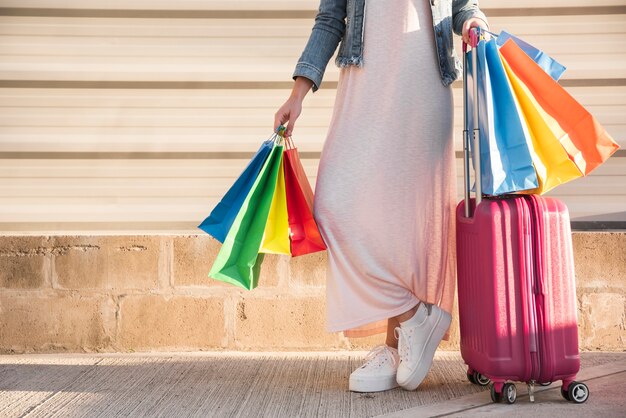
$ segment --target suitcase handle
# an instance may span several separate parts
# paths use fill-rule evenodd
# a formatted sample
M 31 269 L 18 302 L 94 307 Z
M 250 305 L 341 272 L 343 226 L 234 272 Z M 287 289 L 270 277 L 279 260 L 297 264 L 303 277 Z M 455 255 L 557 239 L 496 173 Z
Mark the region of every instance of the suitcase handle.
M 480 147 L 480 131 L 478 123 L 479 118 L 477 76 L 477 55 L 476 48 L 480 35 L 480 28 L 470 28 L 470 42 L 475 45 L 471 48 L 472 70 L 472 84 L 474 103 L 472 115 L 473 126 L 472 139 L 473 157 L 475 180 L 475 208 L 479 205 L 482 199 L 482 195 Z M 464 117 L 463 130 L 464 179 L 464 194 L 465 206 L 464 204 L 465 217 L 469 218 L 473 215 L 470 209 L 470 195 L 471 191 L 470 176 L 470 151 L 469 144 L 470 136 L 468 126 L 470 115 L 468 115 L 468 96 L 467 65 L 468 61 L 467 54 L 467 43 L 463 42 L 463 113 Z

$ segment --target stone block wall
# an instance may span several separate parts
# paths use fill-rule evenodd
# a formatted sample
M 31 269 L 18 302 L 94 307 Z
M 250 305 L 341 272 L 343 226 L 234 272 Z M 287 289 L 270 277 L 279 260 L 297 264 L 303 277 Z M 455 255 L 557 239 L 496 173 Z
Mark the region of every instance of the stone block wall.
M 189 350 L 323 350 L 366 349 L 385 340 L 382 335 L 360 339 L 347 339 L 341 334 L 324 332 L 326 253 L 320 253 L 293 258 L 276 255 L 265 255 L 259 288 L 248 291 L 210 279 L 206 276 L 221 244 L 205 234 L 186 235 L 16 236 L 0 236 L 0 352 L 109 352 Z M 626 342 L 625 320 L 626 284 L 626 232 L 574 233 L 581 350 L 623 350 Z M 454 319 L 450 339 L 442 345 L 442 349 L 459 349 L 458 322 Z

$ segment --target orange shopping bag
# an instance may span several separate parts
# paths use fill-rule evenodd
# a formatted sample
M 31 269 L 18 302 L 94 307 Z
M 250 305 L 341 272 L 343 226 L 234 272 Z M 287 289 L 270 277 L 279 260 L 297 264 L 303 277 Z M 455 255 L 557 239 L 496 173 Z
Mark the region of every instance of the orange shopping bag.
M 506 60 L 502 59 L 503 64 L 509 81 L 517 101 L 518 107 L 526 123 L 529 134 L 528 145 L 539 183 L 539 188 L 520 192 L 526 194 L 543 194 L 559 185 L 583 176 L 581 170 L 570 158 L 560 140 L 567 136 L 557 121 L 544 111 L 527 88 L 511 70 Z
M 298 152 L 290 138 L 286 138 L 284 156 L 283 160 L 287 203 L 287 209 L 290 233 L 291 257 L 327 250 L 316 223 L 313 217 L 313 192 L 306 176 L 299 157 Z
M 559 140 L 567 152 L 570 159 L 574 161 L 584 175 L 588 174 L 605 161 L 620 147 L 593 116 L 562 87 L 545 72 L 512 40 L 508 40 L 499 50 L 513 72 L 528 89 L 545 112 L 557 121 L 565 133 Z

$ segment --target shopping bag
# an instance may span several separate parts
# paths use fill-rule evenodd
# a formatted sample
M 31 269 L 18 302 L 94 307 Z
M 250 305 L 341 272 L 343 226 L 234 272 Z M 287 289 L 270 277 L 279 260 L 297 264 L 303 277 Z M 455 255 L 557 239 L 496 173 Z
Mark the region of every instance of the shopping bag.
M 290 255 L 289 227 L 287 209 L 284 172 L 284 166 L 282 162 L 284 152 L 281 157 L 276 185 L 266 225 L 260 252 L 266 253 L 283 254 Z
M 313 193 L 307 178 L 303 176 L 304 172 L 297 149 L 293 144 L 291 138 L 287 138 L 285 147 L 284 166 L 288 216 L 290 235 L 291 254 L 293 257 L 297 256 L 325 250 L 325 245 L 313 216 Z
M 537 188 L 539 184 L 528 145 L 530 141 L 529 133 L 517 104 L 498 53 L 494 38 L 488 41 L 482 40 L 477 44 L 477 57 L 478 97 L 476 101 L 470 93 L 471 106 L 479 105 L 482 187 L 482 193 L 489 195 L 498 195 Z M 469 57 L 468 61 L 471 72 L 472 61 Z
M 197 227 L 212 236 L 220 242 L 223 243 L 228 232 L 232 225 L 234 220 L 260 171 L 267 159 L 274 145 L 276 134 L 264 141 L 256 153 L 235 182 L 207 218 Z
M 511 70 L 507 62 L 503 59 L 503 65 L 516 97 L 530 134 L 529 149 L 531 153 L 533 164 L 537 173 L 539 184 L 538 188 L 520 193 L 542 194 L 561 184 L 582 176 L 582 172 L 569 157 L 559 140 L 565 134 L 556 121 L 541 108 L 527 88 Z
M 502 31 L 496 38 L 496 44 L 500 47 L 510 39 L 514 41 L 542 70 L 551 76 L 554 80 L 558 81 L 567 68 L 541 50 L 519 38 L 505 31 Z
M 259 253 L 277 181 L 284 146 L 280 143 L 274 145 L 267 159 L 244 201 L 228 233 L 209 273 L 210 277 L 251 290 L 257 286 L 263 253 Z
M 512 40 L 508 40 L 500 48 L 501 55 L 507 62 L 511 70 L 528 89 L 540 107 L 549 115 L 556 120 L 565 134 L 559 140 L 564 147 L 570 159 L 574 161 L 584 175 L 588 174 L 605 161 L 620 147 L 593 116 L 555 81 L 547 74 Z

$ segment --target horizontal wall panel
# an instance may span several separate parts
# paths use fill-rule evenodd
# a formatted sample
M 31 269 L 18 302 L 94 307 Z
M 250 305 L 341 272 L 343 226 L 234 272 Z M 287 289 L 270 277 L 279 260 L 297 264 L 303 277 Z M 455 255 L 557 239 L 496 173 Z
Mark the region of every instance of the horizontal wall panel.
M 85 9 L 144 10 L 240 10 L 244 11 L 251 10 L 315 10 L 319 4 L 319 0 L 230 0 L 226 1 L 222 0 L 131 0 L 86 0 L 82 1 L 76 0 L 27 0 L 23 1 L 15 0 L 3 0 L 2 7 L 47 9 L 47 8 L 70 9 Z
M 187 222 L 190 226 L 199 224 L 211 211 L 218 200 L 213 199 L 179 198 L 168 201 L 158 200 L 151 201 L 143 200 L 139 203 L 135 200 L 126 200 L 122 198 L 110 199 L 101 197 L 75 200 L 65 198 L 61 201 L 46 203 L 46 211 L 38 207 L 38 201 L 32 199 L 31 203 L 21 198 L 19 202 L 7 201 L 0 209 L 0 223 L 72 222 L 161 222 L 165 227 L 168 223 Z M 588 196 L 558 196 L 568 207 L 572 219 L 598 214 L 596 205 Z M 618 196 L 604 202 L 604 213 L 608 214 L 624 212 L 626 207 L 626 196 Z
M 148 151 L 177 152 L 250 152 L 271 135 L 275 112 L 290 94 L 288 90 L 130 90 L 86 89 L 0 89 L 0 152 L 144 152 Z M 572 95 L 589 109 L 616 140 L 626 147 L 626 86 L 614 88 L 608 87 L 576 87 L 567 89 Z M 321 90 L 306 97 L 301 115 L 294 131 L 294 141 L 304 152 L 320 152 L 328 130 L 335 94 L 333 90 Z M 455 88 L 455 130 L 457 151 L 461 149 L 462 114 L 460 89 Z
M 180 160 L 106 160 L 62 160 L 37 159 L 31 160 L 1 160 L 0 176 L 8 178 L 73 178 L 77 177 L 88 178 L 157 178 L 204 179 L 209 182 L 212 178 L 230 178 L 234 181 L 248 163 L 250 159 Z M 617 177 L 626 176 L 626 165 L 622 163 L 623 158 L 613 158 L 591 172 L 590 177 Z M 319 164 L 319 159 L 301 159 L 303 166 L 310 179 L 314 180 Z M 461 158 L 456 159 L 456 169 L 460 179 L 462 175 L 463 163 Z M 615 192 L 626 194 L 626 190 L 616 189 Z M 584 180 L 578 179 L 573 184 Z
M 97 178 L 93 177 L 79 178 L 63 178 L 48 177 L 38 178 L 0 179 L 0 198 L 7 197 L 59 197 L 63 198 L 82 197 L 158 197 L 169 198 L 210 196 L 220 198 L 234 182 L 234 178 L 226 177 L 216 177 L 208 179 L 188 178 Z M 624 177 L 588 177 L 560 186 L 551 194 L 562 195 L 593 196 L 609 196 L 616 192 L 623 185 Z M 363 188 L 368 187 L 365 181 Z M 309 182 L 315 182 L 312 177 Z
M 0 177 L 13 179 L 24 178 L 156 178 L 204 179 L 209 182 L 212 178 L 237 178 L 250 159 L 179 160 L 175 159 L 165 160 L 152 159 L 144 160 L 112 160 L 104 159 L 100 160 L 32 159 L 8 160 L 0 160 Z M 613 157 L 593 171 L 589 176 L 596 177 L 626 176 L 626 166 L 623 162 L 624 158 Z M 314 178 L 317 172 L 319 163 L 319 159 L 301 159 L 303 166 L 309 178 Z M 458 175 L 462 177 L 463 161 L 459 157 L 456 161 L 456 168 Z M 626 190 L 615 189 L 616 193 L 626 194 Z M 584 180 L 578 179 L 571 184 L 575 184 Z
M 91 9 L 106 9 L 159 10 L 296 10 L 316 10 L 319 5 L 319 0 L 231 0 L 227 1 L 221 0 L 178 0 L 174 1 L 169 0 L 53 0 L 3 0 L 2 7 L 30 8 Z M 623 0 L 602 0 L 591 2 L 584 0 L 552 0 L 548 1 L 536 0 L 517 0 L 504 2 L 496 0 L 480 0 L 481 8 L 498 8 L 502 9 L 560 7 L 566 8 L 570 7 L 601 6 L 623 6 Z
M 283 20 L 266 19 L 249 24 L 251 19 L 207 19 L 201 20 L 179 19 L 163 19 L 111 18 L 107 19 L 18 17 L 0 17 L 1 34 L 0 41 L 0 68 L 3 80 L 112 81 L 171 82 L 175 81 L 254 82 L 272 82 L 291 81 L 291 74 L 310 34 L 313 19 L 292 19 L 285 28 Z M 534 17 L 526 21 L 509 17 L 492 18 L 491 30 L 508 29 L 552 55 L 567 66 L 566 79 L 625 79 L 626 73 L 626 15 Z M 331 58 L 323 80 L 337 81 L 339 71 Z M 595 28 L 581 36 L 572 37 L 580 32 L 581 25 Z
M 6 200 L 0 209 L 0 222 L 5 224 L 14 223 L 57 222 L 79 223 L 84 222 L 161 222 L 166 229 L 168 223 L 187 222 L 191 228 L 198 224 L 208 215 L 218 201 L 217 199 L 178 198 L 167 201 L 156 199 L 152 201 L 142 200 L 138 204 L 136 199 L 126 200 L 120 197 L 115 199 L 100 197 L 75 200 L 65 198 L 61 200 L 46 202 L 45 211 L 40 205 L 41 200 L 32 199 L 30 202 L 22 198 L 17 201 Z M 568 207 L 572 219 L 598 214 L 597 203 L 587 196 L 558 196 Z M 626 196 L 617 196 L 603 202 L 603 213 L 608 214 L 624 212 L 626 207 Z
M 24 178 L 126 178 L 148 179 L 155 178 L 188 179 L 202 179 L 209 182 L 214 178 L 226 178 L 234 180 L 242 171 L 250 159 L 237 159 L 227 160 L 223 159 L 209 160 L 56 160 L 38 159 L 36 160 L 1 160 L 0 177 L 13 179 Z M 312 177 L 316 174 L 319 160 L 303 159 L 302 164 L 308 175 Z M 626 175 L 626 170 L 622 174 Z
M 83 57 L 104 56 L 133 56 L 148 57 L 152 55 L 174 57 L 196 56 L 222 58 L 244 56 L 253 58 L 266 56 L 277 57 L 290 57 L 301 52 L 311 29 L 304 20 L 295 20 L 285 27 L 282 21 L 268 20 L 251 25 L 247 21 L 209 19 L 189 25 L 184 21 L 173 19 L 165 23 L 154 21 L 138 26 L 134 26 L 134 19 L 103 20 L 100 27 L 90 19 L 79 25 L 72 21 L 44 26 L 45 32 L 37 22 L 16 23 L 20 20 L 44 20 L 44 18 L 2 18 L 3 26 L 0 32 L 0 53 L 7 56 L 79 56 Z M 556 57 L 586 52 L 602 56 L 620 51 L 626 41 L 618 36 L 626 31 L 623 27 L 624 19 L 619 16 L 595 16 L 589 24 L 604 24 L 601 31 L 596 29 L 597 33 L 589 33 L 573 42 L 571 31 L 577 25 L 584 24 L 579 16 L 564 16 L 559 24 L 548 20 L 519 25 L 509 18 L 499 18 L 490 24 L 493 31 L 506 30 L 513 33 Z M 546 32 L 545 25 L 550 25 L 550 29 Z M 115 35 L 111 35 L 111 30 L 115 30 Z M 290 36 L 286 36 L 287 29 Z
M 309 19 L 295 18 L 287 19 L 257 18 L 253 19 L 219 18 L 186 19 L 176 18 L 163 19 L 145 18 L 91 18 L 61 17 L 4 16 L 0 15 L 0 36 L 44 36 L 64 38 L 66 42 L 95 42 L 89 39 L 81 41 L 82 37 L 110 37 L 111 41 L 137 38 L 135 42 L 148 42 L 160 39 L 164 42 L 168 42 L 172 39 L 184 40 L 180 47 L 185 47 L 186 42 L 206 42 L 205 38 L 218 39 L 224 42 L 253 38 L 260 39 L 267 37 L 287 40 L 310 36 L 314 18 Z M 560 45 L 572 51 L 577 43 L 589 43 L 584 38 L 571 31 L 577 25 L 584 25 L 584 31 L 578 30 L 586 35 L 603 35 L 607 42 L 618 42 L 618 39 L 609 39 L 611 34 L 619 34 L 625 31 L 623 25 L 624 17 L 621 13 L 608 15 L 568 15 L 554 16 L 496 17 L 489 19 L 491 32 L 497 32 L 504 29 L 519 36 L 536 38 L 532 41 L 543 49 L 556 39 L 561 39 Z
M 112 160 L 89 161 L 71 160 L 14 160 L 2 162 L 0 188 L 2 205 L 0 209 L 0 222 L 34 222 L 53 219 L 58 222 L 141 221 L 196 222 L 206 216 L 227 190 L 246 164 L 247 160 L 186 161 L 166 160 L 130 160 L 126 161 Z M 626 178 L 626 167 L 619 158 L 614 158 L 596 170 L 588 177 L 560 186 L 548 194 L 562 199 L 569 205 L 572 218 L 597 214 L 599 205 L 605 213 L 617 212 L 626 210 L 626 190 L 622 187 Z M 304 160 L 303 164 L 313 188 L 318 164 L 318 160 Z M 457 160 L 457 200 L 462 198 L 462 161 Z
M 39 108 L 33 118 L 33 108 L 3 108 L 0 118 L 0 129 L 6 128 L 10 131 L 23 126 L 28 128 L 63 127 L 86 130 L 93 127 L 110 127 L 112 121 L 121 130 L 145 127 L 170 129 L 195 127 L 200 131 L 210 127 L 231 127 L 236 130 L 243 121 L 249 128 L 258 127 L 260 132 L 263 126 L 270 135 L 273 128 L 273 114 L 278 105 L 274 108 L 268 109 L 266 113 L 258 112 L 256 108 L 243 106 L 235 109 L 200 109 L 166 108 L 149 109 L 143 108 L 127 108 L 122 111 L 118 108 L 91 108 L 69 107 Z M 588 106 L 589 111 L 608 127 L 621 125 L 626 106 L 608 106 Z M 300 126 L 298 122 L 307 127 L 321 127 L 328 126 L 331 110 L 327 109 L 305 108 L 306 114 L 297 120 L 296 127 Z M 459 122 L 461 117 L 457 114 Z

